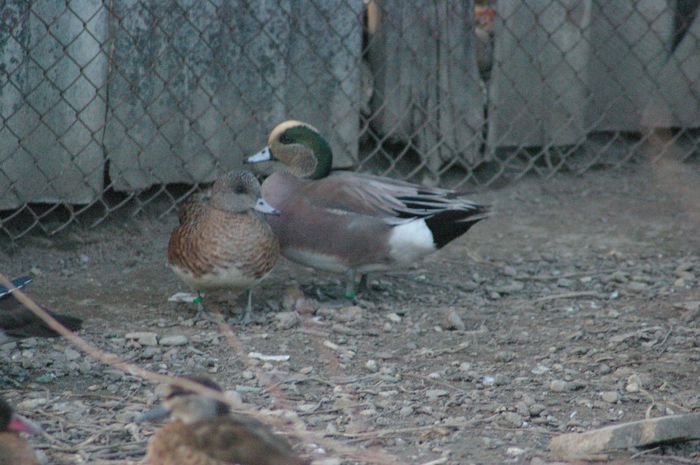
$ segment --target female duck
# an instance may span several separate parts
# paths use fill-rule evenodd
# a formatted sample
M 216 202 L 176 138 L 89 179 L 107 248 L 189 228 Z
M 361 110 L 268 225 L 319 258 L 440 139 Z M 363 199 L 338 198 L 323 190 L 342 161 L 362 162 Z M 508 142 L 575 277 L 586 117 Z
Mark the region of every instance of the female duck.
M 138 421 L 154 420 L 170 416 L 172 421 L 155 433 L 149 441 L 145 463 L 151 465 L 305 465 L 309 463 L 297 455 L 283 438 L 274 434 L 264 425 L 249 417 L 231 413 L 227 404 L 189 391 L 179 386 L 174 385 L 169 387 L 162 405 L 142 415 Z M 208 378 L 198 377 L 187 378 L 208 388 L 221 392 L 221 388 Z
M 275 216 L 276 211 L 260 197 L 260 184 L 250 171 L 234 171 L 219 178 L 213 185 L 210 197 L 196 196 L 182 206 L 178 215 L 180 223 L 171 235 L 168 247 L 168 261 L 175 273 L 187 284 L 197 291 L 228 289 L 239 292 L 248 289 L 248 302 L 244 322 L 250 321 L 252 313 L 252 288 L 272 270 L 279 256 L 279 242 L 260 213 Z
M 286 121 L 275 127 L 269 137 L 268 147 L 245 160 L 249 163 L 277 160 L 285 165 L 285 170 L 275 172 L 264 181 L 262 194 L 281 215 L 267 219 L 280 242 L 282 254 L 291 261 L 322 270 L 345 273 L 347 277 L 346 298 L 355 296 L 355 274 L 387 270 L 412 263 L 441 248 L 470 229 L 475 224 L 489 215 L 489 207 L 471 202 L 457 191 L 426 187 L 388 178 L 353 172 L 331 172 L 332 152 L 328 143 L 313 126 L 298 121 Z

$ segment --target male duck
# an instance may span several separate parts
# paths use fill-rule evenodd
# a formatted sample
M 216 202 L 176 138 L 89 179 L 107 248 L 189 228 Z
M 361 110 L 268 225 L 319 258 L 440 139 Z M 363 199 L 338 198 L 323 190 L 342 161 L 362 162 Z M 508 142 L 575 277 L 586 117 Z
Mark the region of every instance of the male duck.
M 153 420 L 170 416 L 174 420 L 156 432 L 150 439 L 147 450 L 146 463 L 152 465 L 303 465 L 309 463 L 297 455 L 283 438 L 274 434 L 264 425 L 249 417 L 231 413 L 227 404 L 186 390 L 179 386 L 173 385 L 168 388 L 163 405 L 142 415 L 138 421 Z M 220 392 L 221 388 L 208 378 L 194 377 L 188 379 Z
M 265 180 L 262 186 L 262 194 L 281 215 L 266 218 L 280 241 L 282 254 L 291 261 L 322 270 L 347 273 L 346 297 L 351 298 L 355 296 L 355 274 L 386 270 L 411 263 L 441 248 L 470 229 L 475 224 L 489 215 L 489 208 L 467 200 L 461 192 L 423 186 L 374 175 L 341 171 L 331 173 L 332 151 L 328 143 L 315 128 L 302 122 L 292 120 L 281 123 L 270 134 L 267 148 L 246 159 L 247 164 L 276 160 L 287 166 L 285 170 L 275 172 Z
M 250 171 L 233 171 L 216 180 L 209 196 L 195 195 L 181 207 L 178 215 L 180 223 L 172 233 L 168 247 L 168 260 L 171 267 L 183 281 L 197 291 L 228 289 L 239 292 L 248 289 L 248 303 L 243 321 L 250 322 L 252 314 L 252 288 L 272 270 L 279 256 L 279 242 L 261 214 L 272 215 L 278 214 L 260 195 L 260 184 Z
M 12 409 L 6 401 L 0 398 L 0 465 L 38 465 L 39 463 L 33 451 L 27 442 L 19 436 L 19 432 L 32 433 L 37 433 L 36 429 L 30 425 L 20 417 L 12 412 Z

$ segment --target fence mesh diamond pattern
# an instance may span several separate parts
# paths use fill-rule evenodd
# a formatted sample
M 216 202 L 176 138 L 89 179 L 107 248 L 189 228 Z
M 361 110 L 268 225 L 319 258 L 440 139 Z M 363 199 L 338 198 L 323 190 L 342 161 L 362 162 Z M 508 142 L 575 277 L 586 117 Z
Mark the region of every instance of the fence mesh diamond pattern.
M 334 147 L 334 165 L 427 183 L 454 186 L 487 185 L 533 173 L 547 176 L 560 170 L 581 173 L 599 166 L 619 167 L 641 158 L 669 156 L 696 161 L 700 150 L 700 0 L 645 0 L 639 1 L 565 0 L 417 1 L 391 0 L 283 0 L 263 2 L 236 0 L 85 0 L 45 1 L 7 0 L 1 5 L 0 52 L 0 235 L 12 241 L 36 229 L 52 234 L 76 220 L 95 225 L 123 206 L 161 205 L 166 212 L 222 172 L 240 166 L 244 156 L 264 146 L 269 130 L 283 119 L 301 119 L 318 127 Z

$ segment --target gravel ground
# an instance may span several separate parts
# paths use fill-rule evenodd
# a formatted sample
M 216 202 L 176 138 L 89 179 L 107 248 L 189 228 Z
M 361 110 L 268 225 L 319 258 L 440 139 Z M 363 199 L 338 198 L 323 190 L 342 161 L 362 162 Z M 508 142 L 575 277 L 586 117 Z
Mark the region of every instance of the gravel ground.
M 558 176 L 552 180 L 530 179 L 474 197 L 495 205 L 499 213 L 436 255 L 408 269 L 371 277 L 371 291 L 355 304 L 333 309 L 329 297 L 341 293 L 340 277 L 313 272 L 282 261 L 254 295 L 259 324 L 232 327 L 247 352 L 290 356 L 286 361 L 243 360 L 209 320 L 195 320 L 192 305 L 168 302 L 168 296 L 186 289 L 165 266 L 165 249 L 176 215 L 159 220 L 155 215 L 129 216 L 126 211 L 94 230 L 74 228 L 55 237 L 33 236 L 0 253 L 3 272 L 14 276 L 32 270 L 40 274 L 28 291 L 43 304 L 87 319 L 80 335 L 93 344 L 153 371 L 171 374 L 207 373 L 256 409 L 273 409 L 280 403 L 269 387 L 277 386 L 306 427 L 354 448 L 380 448 L 408 464 L 551 463 L 547 442 L 556 435 L 667 414 L 700 411 L 700 286 L 700 171 L 697 164 L 641 166 L 627 172 L 594 172 L 584 177 Z M 0 394 L 16 405 L 18 411 L 39 423 L 48 434 L 31 441 L 53 464 L 129 463 L 140 460 L 154 425 L 135 425 L 132 420 L 155 401 L 154 385 L 90 359 L 63 340 L 28 339 L 0 346 Z M 610 463 L 691 463 L 700 461 L 700 442 L 690 442 L 670 447 L 620 451 L 607 457 Z M 215 296 L 208 305 L 238 312 L 245 302 Z M 319 459 L 324 457 L 312 444 L 296 444 Z

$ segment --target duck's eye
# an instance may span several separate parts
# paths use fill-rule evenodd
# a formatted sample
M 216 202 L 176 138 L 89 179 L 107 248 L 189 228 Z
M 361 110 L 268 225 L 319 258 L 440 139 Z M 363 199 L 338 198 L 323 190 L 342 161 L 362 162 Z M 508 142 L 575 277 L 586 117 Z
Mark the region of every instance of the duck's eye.
M 245 194 L 246 192 L 246 190 L 244 186 L 237 186 L 235 189 L 235 193 L 240 194 Z
M 293 141 L 291 137 L 285 132 L 286 133 L 281 134 L 279 139 L 280 143 L 285 144 L 289 144 L 293 143 Z

